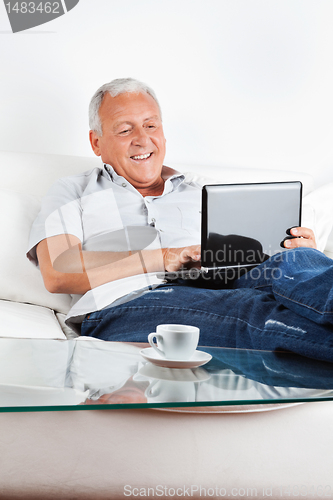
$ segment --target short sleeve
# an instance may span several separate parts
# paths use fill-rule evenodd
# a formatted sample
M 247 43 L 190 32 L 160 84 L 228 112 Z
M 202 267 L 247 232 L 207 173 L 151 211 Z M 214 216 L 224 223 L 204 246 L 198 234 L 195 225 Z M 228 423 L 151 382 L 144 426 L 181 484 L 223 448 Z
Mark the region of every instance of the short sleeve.
M 31 228 L 29 240 L 27 256 L 29 260 L 38 266 L 38 261 L 36 253 L 36 247 L 43 239 L 62 234 L 70 234 L 76 236 L 82 243 L 83 237 L 82 223 L 81 194 L 76 185 L 68 179 L 60 179 L 52 186 L 42 201 L 40 211 Z

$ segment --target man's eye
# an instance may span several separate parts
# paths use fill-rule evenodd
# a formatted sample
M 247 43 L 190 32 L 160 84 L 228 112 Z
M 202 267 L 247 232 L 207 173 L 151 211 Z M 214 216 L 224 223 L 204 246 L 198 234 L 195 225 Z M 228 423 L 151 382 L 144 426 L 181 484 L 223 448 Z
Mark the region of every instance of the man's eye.
M 129 132 L 129 129 L 125 129 L 127 130 L 123 130 L 119 133 L 121 134 L 125 134 Z

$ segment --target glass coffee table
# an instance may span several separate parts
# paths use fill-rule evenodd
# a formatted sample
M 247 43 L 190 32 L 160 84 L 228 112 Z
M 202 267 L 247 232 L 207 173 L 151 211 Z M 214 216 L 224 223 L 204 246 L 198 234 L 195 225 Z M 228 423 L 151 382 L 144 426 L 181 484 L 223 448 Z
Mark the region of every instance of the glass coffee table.
M 101 341 L 81 337 L 73 340 L 23 339 L 0 338 L 0 412 L 51 411 L 151 408 L 178 411 L 258 411 L 295 403 L 333 400 L 333 364 L 309 359 L 287 352 L 278 352 L 223 348 L 199 347 L 200 351 L 211 355 L 211 359 L 201 366 L 189 368 L 174 368 L 166 366 L 158 366 L 146 360 L 140 352 L 150 344 L 139 344 Z

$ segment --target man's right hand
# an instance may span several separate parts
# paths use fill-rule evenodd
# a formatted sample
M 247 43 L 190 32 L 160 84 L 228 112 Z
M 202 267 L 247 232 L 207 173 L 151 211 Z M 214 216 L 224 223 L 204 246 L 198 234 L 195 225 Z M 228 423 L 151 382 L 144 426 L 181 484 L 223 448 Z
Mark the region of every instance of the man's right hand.
M 169 272 L 175 272 L 184 267 L 188 269 L 193 267 L 200 268 L 201 250 L 200 244 L 191 246 L 180 248 L 168 248 L 162 250 L 163 254 L 164 264 L 165 270 Z

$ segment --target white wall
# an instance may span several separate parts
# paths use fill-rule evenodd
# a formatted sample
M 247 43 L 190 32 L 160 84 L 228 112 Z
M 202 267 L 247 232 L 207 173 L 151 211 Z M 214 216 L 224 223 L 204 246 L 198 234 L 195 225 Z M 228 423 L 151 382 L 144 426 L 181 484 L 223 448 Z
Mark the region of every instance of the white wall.
M 0 149 L 7 150 L 86 155 L 92 155 L 88 141 L 87 108 L 90 97 L 101 84 L 118 77 L 133 76 L 147 82 L 157 91 L 164 113 L 164 124 L 168 147 L 167 162 L 248 166 L 289 169 L 315 174 L 318 185 L 333 179 L 333 0 L 80 0 L 79 4 L 67 14 L 49 23 L 24 32 L 12 35 L 3 2 L 0 6 L 0 52 L 1 64 L 0 97 L 1 120 L 0 129 Z

